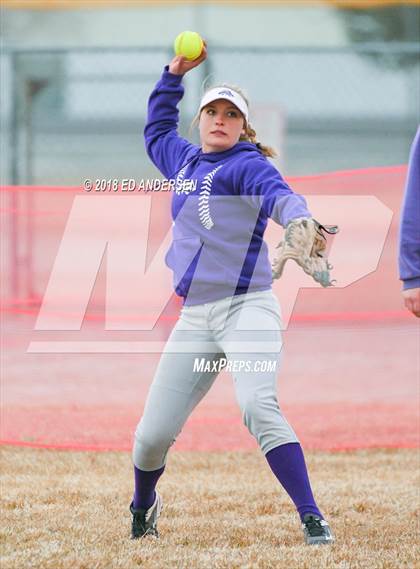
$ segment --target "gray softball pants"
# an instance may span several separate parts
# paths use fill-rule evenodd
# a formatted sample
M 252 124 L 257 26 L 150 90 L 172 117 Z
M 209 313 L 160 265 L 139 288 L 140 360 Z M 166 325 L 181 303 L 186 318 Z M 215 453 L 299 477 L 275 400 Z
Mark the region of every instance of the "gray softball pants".
M 276 389 L 276 378 L 281 354 L 280 311 L 277 299 L 272 290 L 229 297 L 200 305 L 182 307 L 180 316 L 165 346 L 146 400 L 143 415 L 136 429 L 133 450 L 133 462 L 140 469 L 147 471 L 157 470 L 165 464 L 169 448 L 175 441 L 192 411 L 210 389 L 220 370 L 221 360 L 232 373 L 237 401 L 240 407 L 244 423 L 255 438 L 264 454 L 280 445 L 298 441 L 294 432 L 281 413 L 277 400 Z M 201 368 L 197 367 L 197 362 L 201 363 Z

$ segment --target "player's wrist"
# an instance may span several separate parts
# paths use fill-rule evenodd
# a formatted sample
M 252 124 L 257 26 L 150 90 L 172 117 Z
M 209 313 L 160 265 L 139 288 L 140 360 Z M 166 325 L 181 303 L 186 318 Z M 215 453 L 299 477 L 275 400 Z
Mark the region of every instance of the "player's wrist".
M 168 65 L 168 72 L 173 75 L 180 76 L 184 75 L 184 72 L 179 72 L 181 71 L 174 66 L 170 65 Z
M 181 82 L 184 74 L 176 73 L 172 71 L 170 65 L 166 65 L 164 69 L 163 76 L 164 79 L 168 82 L 172 82 L 178 84 Z

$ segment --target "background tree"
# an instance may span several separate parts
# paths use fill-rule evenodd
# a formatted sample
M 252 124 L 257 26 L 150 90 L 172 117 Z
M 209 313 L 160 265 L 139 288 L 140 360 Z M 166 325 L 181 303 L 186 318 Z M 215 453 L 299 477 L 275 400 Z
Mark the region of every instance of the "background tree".
M 382 65 L 390 68 L 411 67 L 419 64 L 420 20 L 420 6 L 407 5 L 357 9 L 340 9 L 340 16 L 343 20 L 346 32 L 350 41 L 355 44 L 365 44 L 382 42 L 389 43 L 418 43 L 417 48 L 408 46 L 397 53 L 394 49 L 391 53 L 385 49 L 374 49 L 360 52 L 362 56 L 367 56 Z

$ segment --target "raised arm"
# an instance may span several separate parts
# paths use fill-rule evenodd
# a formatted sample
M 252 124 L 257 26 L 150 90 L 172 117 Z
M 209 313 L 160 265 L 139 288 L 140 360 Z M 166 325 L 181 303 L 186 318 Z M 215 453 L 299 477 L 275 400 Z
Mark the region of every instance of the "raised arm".
M 205 47 L 199 59 L 190 62 L 181 56 L 177 56 L 165 68 L 161 77 L 150 96 L 148 104 L 148 112 L 147 121 L 144 131 L 146 150 L 151 160 L 162 173 L 167 177 L 173 176 L 189 157 L 196 153 L 199 148 L 180 136 L 177 131 L 179 118 L 179 112 L 177 106 L 184 93 L 182 82 L 183 75 L 187 72 L 200 64 L 207 56 Z

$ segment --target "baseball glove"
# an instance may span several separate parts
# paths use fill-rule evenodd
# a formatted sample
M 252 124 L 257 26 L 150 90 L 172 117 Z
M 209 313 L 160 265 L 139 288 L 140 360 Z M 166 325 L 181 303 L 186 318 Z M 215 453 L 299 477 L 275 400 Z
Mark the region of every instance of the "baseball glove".
M 330 270 L 333 268 L 324 255 L 326 248 L 326 238 L 325 233 L 330 234 L 336 234 L 339 230 L 338 226 L 325 226 L 321 224 L 313 218 L 298 218 L 290 221 L 286 227 L 283 241 L 280 242 L 276 247 L 279 251 L 272 264 L 272 275 L 273 279 L 278 279 L 282 274 L 285 263 L 288 259 L 292 259 L 310 276 L 324 287 L 333 286 L 334 281 L 330 281 Z

